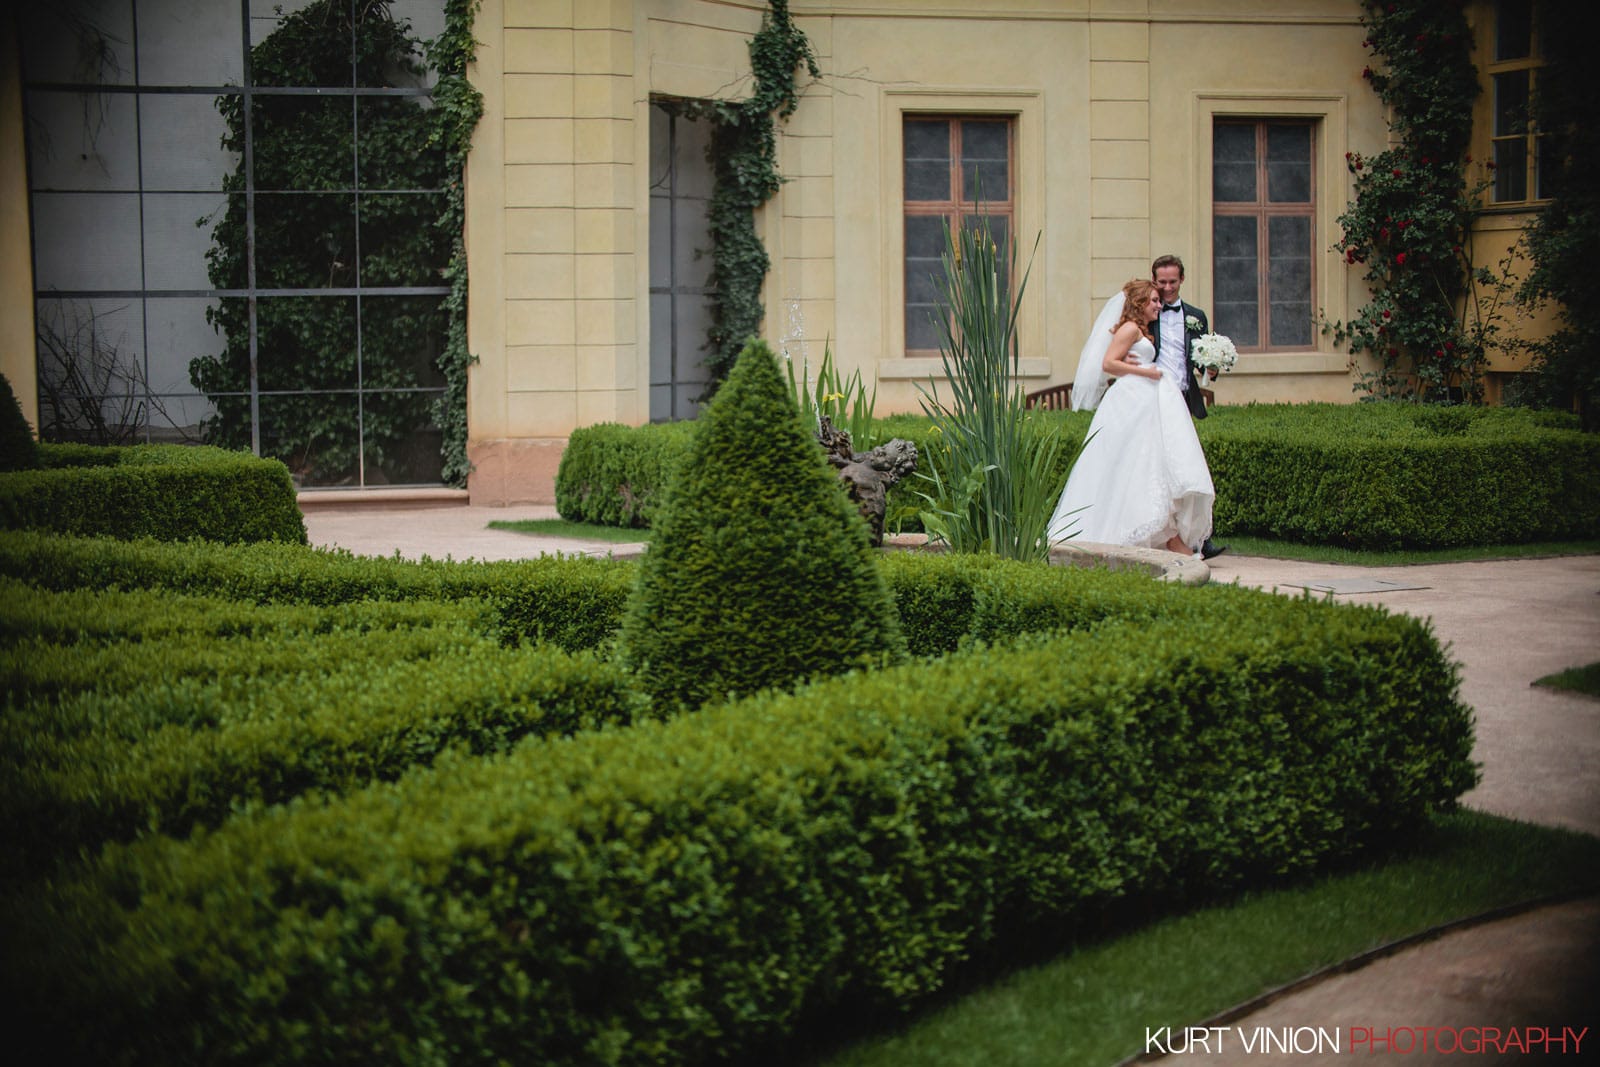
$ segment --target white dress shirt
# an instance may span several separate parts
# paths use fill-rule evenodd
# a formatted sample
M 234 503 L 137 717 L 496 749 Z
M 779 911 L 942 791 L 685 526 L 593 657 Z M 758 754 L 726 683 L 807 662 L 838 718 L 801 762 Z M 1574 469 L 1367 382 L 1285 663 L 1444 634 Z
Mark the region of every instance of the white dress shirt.
M 1187 369 L 1187 340 L 1184 314 L 1181 302 L 1175 306 L 1163 305 L 1159 320 L 1159 333 L 1160 343 L 1156 358 L 1157 366 L 1185 392 L 1190 386 L 1190 376 Z

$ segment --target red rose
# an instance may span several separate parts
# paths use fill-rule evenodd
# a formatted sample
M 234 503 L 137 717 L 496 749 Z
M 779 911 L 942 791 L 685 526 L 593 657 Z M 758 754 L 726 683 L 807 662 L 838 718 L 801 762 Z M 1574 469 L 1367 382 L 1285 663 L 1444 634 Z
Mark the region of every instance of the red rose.
M 1403 176 L 1403 171 L 1399 168 L 1394 168 L 1392 171 L 1392 176 L 1398 178 Z
M 1387 320 L 1392 317 L 1392 312 L 1386 308 L 1382 313 L 1383 318 Z
M 1395 261 L 1397 265 L 1404 265 L 1408 256 L 1404 251 L 1395 255 Z

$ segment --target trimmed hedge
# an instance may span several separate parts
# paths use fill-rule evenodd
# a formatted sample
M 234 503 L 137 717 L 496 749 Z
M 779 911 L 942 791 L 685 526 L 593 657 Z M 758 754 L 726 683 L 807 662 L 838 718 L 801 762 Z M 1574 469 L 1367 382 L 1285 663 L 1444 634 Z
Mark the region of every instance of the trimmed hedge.
M 1570 420 L 1525 410 L 1381 404 L 1218 409 L 1200 430 L 1217 489 L 1216 524 L 1221 531 L 1367 549 L 1436 548 L 1600 537 L 1600 437 L 1566 428 Z
M 307 534 L 287 468 L 280 462 L 210 447 L 146 445 L 114 449 L 115 465 L 99 465 L 97 449 L 72 455 L 71 465 L 0 474 L 0 528 L 47 530 L 78 535 L 187 541 L 196 538 L 228 543 L 277 541 L 306 544 Z
M 1472 786 L 1470 712 L 1457 701 L 1457 678 L 1425 624 L 1399 615 L 1233 588 L 1188 598 L 1173 616 L 1047 637 L 756 697 L 664 723 L 525 745 L 505 757 L 444 757 L 433 767 L 341 797 L 242 813 L 205 836 L 113 846 L 81 880 L 27 887 L 6 902 L 5 994 L 23 1025 L 12 1042 L 57 1061 L 254 1063 L 495 1061 L 552 1064 L 674 1064 L 734 1056 L 841 1002 L 905 1006 L 938 989 L 962 959 L 1017 924 L 1066 921 L 1117 897 L 1195 900 L 1251 881 L 1303 872 L 1404 831 Z
M 789 688 L 808 678 L 904 660 L 907 646 L 864 522 L 806 427 L 778 371 L 776 355 L 762 341 L 749 342 L 702 416 L 688 453 L 673 474 L 618 637 L 618 654 L 641 688 L 664 706 L 691 708 L 772 687 Z
M 605 558 L 556 558 L 490 562 L 360 558 L 343 551 L 279 544 L 222 545 L 198 542 L 187 544 L 57 536 L 32 531 L 0 532 L 0 573 L 47 589 L 108 588 L 161 588 L 208 594 L 255 604 L 335 605 L 360 600 L 409 601 L 481 599 L 494 604 L 504 643 L 539 639 L 569 650 L 597 647 L 615 630 L 633 580 L 634 566 L 628 561 Z
M 1580 434 L 1571 415 L 1522 409 L 1425 406 L 1401 403 L 1218 406 L 1197 426 L 1217 490 L 1215 525 L 1219 535 L 1248 534 L 1367 549 L 1414 548 L 1600 538 L 1600 436 Z M 604 442 L 611 466 L 621 468 L 628 450 L 653 451 L 665 448 L 660 427 L 611 428 Z M 888 504 L 889 529 L 920 530 L 917 512 L 927 505 L 916 494 L 926 484 L 915 475 L 891 488 Z M 925 417 L 902 415 L 880 420 L 879 434 L 913 440 L 921 457 L 937 458 L 937 438 Z M 1093 416 L 1084 412 L 1055 414 L 1068 441 L 1081 442 Z M 581 430 L 570 440 L 562 463 L 587 468 L 591 445 Z M 596 512 L 569 512 L 557 496 L 563 516 L 580 521 L 611 522 Z M 629 491 L 645 492 L 635 472 Z
M 0 472 L 34 469 L 40 465 L 39 450 L 32 428 L 29 424 L 9 381 L 4 375 L 0 375 Z
M 571 434 L 559 464 L 556 482 L 556 505 L 561 516 L 571 521 L 632 528 L 648 527 L 671 474 L 687 450 L 693 422 L 650 424 L 636 428 L 608 422 L 578 429 Z
M 0 833 L 7 839 L 0 875 L 38 872 L 79 849 L 144 833 L 186 834 L 197 825 L 216 825 L 242 802 L 276 803 L 311 790 L 339 792 L 373 780 L 389 779 L 458 745 L 478 754 L 504 750 L 523 738 L 632 722 L 649 708 L 625 674 L 586 653 L 575 657 L 555 649 L 504 649 L 455 621 L 442 625 L 406 625 L 392 605 L 376 605 L 377 625 L 330 629 L 315 620 L 299 634 L 262 625 L 247 635 L 222 637 L 194 599 L 143 592 L 108 597 L 131 618 L 139 601 L 152 619 L 199 607 L 197 630 L 156 635 L 135 621 L 121 639 L 59 645 L 36 639 L 22 647 L 22 663 L 3 652 L 13 704 L 0 726 Z M 101 685 L 86 675 L 98 661 L 120 656 L 138 666 L 111 670 Z M 363 612 L 340 608 L 309 611 L 347 621 Z M 81 595 L 35 593 L 35 598 L 62 598 L 81 608 Z M 429 605 L 445 617 L 460 620 L 460 609 Z M 203 668 L 225 664 L 220 676 Z

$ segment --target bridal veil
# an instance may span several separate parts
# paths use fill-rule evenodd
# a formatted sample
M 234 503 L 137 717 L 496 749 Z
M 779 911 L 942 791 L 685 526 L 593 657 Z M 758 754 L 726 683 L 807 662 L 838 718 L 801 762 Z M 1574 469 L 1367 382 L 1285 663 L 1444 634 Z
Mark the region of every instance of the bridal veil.
M 1119 289 L 1106 303 L 1090 330 L 1082 351 L 1073 384 L 1071 400 L 1073 410 L 1091 410 L 1097 407 L 1109 383 L 1109 377 L 1104 370 L 1103 361 L 1112 339 L 1112 332 L 1121 316 L 1125 300 L 1125 294 Z

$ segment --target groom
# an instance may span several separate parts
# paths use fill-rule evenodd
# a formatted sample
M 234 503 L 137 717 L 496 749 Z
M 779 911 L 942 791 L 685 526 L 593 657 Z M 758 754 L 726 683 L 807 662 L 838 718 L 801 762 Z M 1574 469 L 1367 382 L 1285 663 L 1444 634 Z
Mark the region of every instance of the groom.
M 1204 309 L 1180 301 L 1179 294 L 1184 277 L 1184 267 L 1179 256 L 1168 254 L 1156 258 L 1152 264 L 1152 280 L 1164 304 L 1155 324 L 1154 335 L 1158 366 L 1178 383 L 1193 419 L 1204 419 L 1207 413 L 1191 352 L 1194 339 L 1210 329 Z M 1226 551 L 1228 546 L 1217 546 L 1208 536 L 1200 550 L 1202 557 L 1208 560 Z

